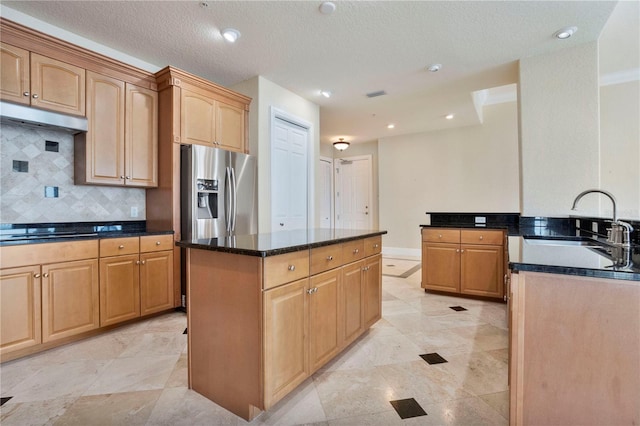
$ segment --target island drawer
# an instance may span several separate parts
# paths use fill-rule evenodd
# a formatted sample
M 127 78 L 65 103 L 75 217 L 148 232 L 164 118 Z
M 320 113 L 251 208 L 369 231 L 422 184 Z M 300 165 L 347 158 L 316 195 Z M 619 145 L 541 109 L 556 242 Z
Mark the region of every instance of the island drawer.
M 364 240 L 364 246 L 365 256 L 369 256 L 381 253 L 382 245 L 382 236 L 376 236 L 374 237 L 369 237 Z
M 359 260 L 365 257 L 364 243 L 364 239 L 360 239 L 358 240 L 350 241 L 342 244 L 342 249 L 343 263 L 345 264 Z
M 300 251 L 273 256 L 269 256 L 264 259 L 264 274 L 263 287 L 265 290 L 271 288 L 309 276 L 309 249 Z
M 169 250 L 173 249 L 173 235 L 150 235 L 146 236 L 140 236 L 140 252 L 151 252 Z
M 499 230 L 461 230 L 461 243 L 466 244 L 477 244 L 498 245 L 502 245 L 504 241 L 504 235 L 503 231 Z
M 139 254 L 139 237 L 126 237 L 124 238 L 112 238 L 100 239 L 100 257 L 105 257 L 122 255 L 135 254 Z
M 338 267 L 342 266 L 342 244 L 334 244 L 330 245 L 311 249 L 310 254 L 310 274 L 313 275 Z
M 460 243 L 460 229 L 434 228 L 423 228 L 422 233 L 422 240 L 428 242 L 455 243 Z

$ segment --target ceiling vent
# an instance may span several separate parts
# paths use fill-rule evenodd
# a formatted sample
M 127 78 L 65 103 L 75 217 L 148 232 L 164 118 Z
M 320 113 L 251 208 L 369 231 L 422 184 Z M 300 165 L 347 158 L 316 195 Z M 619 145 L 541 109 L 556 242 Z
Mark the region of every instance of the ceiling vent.
M 368 98 L 372 98 L 385 95 L 388 94 L 383 90 L 378 91 L 365 94 Z

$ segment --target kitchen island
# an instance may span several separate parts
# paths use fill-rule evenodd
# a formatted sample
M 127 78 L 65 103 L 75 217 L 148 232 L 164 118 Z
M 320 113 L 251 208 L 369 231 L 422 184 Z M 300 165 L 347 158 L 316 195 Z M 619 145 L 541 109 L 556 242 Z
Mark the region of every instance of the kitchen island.
M 639 424 L 640 417 L 640 246 L 623 247 L 607 245 L 599 238 L 510 237 L 510 283 L 509 287 L 510 349 L 510 424 L 561 424 L 566 425 Z
M 187 285 L 189 387 L 246 420 L 250 420 L 279 401 L 318 369 L 336 356 L 381 317 L 381 237 L 387 231 L 311 229 L 177 242 L 179 246 L 187 249 L 186 275 Z

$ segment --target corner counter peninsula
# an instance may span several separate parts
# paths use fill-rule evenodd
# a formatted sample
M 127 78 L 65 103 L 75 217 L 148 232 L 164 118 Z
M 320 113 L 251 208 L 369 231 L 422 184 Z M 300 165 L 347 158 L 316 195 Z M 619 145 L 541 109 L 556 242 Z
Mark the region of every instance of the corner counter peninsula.
M 263 410 L 267 410 L 349 345 L 381 317 L 381 237 L 387 231 L 310 229 L 187 241 L 179 241 L 177 245 L 187 249 L 187 282 L 189 387 L 246 420 L 251 420 Z

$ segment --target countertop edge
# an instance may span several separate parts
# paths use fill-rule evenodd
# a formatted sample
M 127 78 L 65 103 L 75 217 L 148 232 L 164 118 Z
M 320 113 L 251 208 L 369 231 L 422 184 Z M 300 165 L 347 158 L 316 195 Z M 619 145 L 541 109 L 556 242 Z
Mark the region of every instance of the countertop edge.
M 513 273 L 524 272 L 534 272 L 555 274 L 587 277 L 634 281 L 640 281 L 640 273 L 621 271 L 610 271 L 586 268 L 559 266 L 534 264 L 513 262 L 509 262 L 509 268 Z
M 0 247 L 6 247 L 58 242 L 65 242 L 93 240 L 117 238 L 121 238 L 141 236 L 164 235 L 173 235 L 175 231 L 169 230 L 167 231 L 152 231 L 110 232 L 95 233 L 95 235 L 91 235 L 73 236 L 53 238 L 29 238 L 21 240 L 8 240 L 0 241 Z

